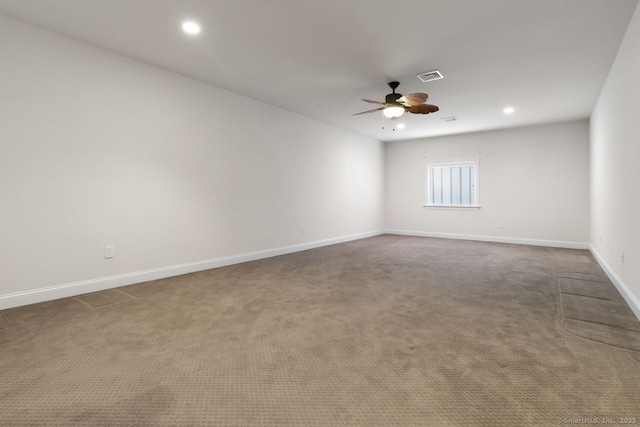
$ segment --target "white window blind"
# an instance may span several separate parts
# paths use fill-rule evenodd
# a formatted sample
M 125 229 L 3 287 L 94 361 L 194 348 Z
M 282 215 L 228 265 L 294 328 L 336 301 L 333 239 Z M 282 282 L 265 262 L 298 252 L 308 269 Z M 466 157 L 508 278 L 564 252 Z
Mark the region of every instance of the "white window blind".
M 463 163 L 443 163 L 429 164 L 427 170 L 427 206 L 477 206 L 477 166 L 475 162 L 465 162 Z

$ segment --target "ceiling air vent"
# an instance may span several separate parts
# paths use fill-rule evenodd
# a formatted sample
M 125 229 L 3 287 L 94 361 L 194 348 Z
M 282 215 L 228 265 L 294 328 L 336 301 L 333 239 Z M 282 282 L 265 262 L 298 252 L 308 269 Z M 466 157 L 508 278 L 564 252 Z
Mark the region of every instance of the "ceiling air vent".
M 449 117 L 442 118 L 440 119 L 444 122 L 455 122 L 459 120 L 457 116 L 453 116 Z
M 423 82 L 427 82 L 442 79 L 443 77 L 442 73 L 441 72 L 437 70 L 432 70 L 434 71 L 430 71 L 418 74 L 417 77 Z

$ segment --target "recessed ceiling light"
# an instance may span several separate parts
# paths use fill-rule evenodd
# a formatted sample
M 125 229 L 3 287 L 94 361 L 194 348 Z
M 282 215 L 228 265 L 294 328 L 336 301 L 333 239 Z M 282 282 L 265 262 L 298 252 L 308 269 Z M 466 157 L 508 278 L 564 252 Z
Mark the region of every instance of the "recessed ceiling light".
M 201 29 L 199 24 L 193 21 L 186 21 L 182 23 L 182 28 L 184 32 L 191 35 L 195 35 L 199 33 L 200 33 Z
M 503 113 L 506 114 L 511 114 L 515 112 L 515 109 L 512 107 L 506 107 L 505 109 L 504 107 Z
M 406 125 L 404 123 L 400 123 L 397 125 L 397 129 L 404 129 Z

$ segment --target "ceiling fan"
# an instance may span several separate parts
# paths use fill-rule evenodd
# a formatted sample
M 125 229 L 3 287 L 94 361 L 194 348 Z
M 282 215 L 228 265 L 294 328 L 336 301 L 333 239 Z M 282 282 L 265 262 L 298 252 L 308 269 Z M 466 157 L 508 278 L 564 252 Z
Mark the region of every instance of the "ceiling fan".
M 439 111 L 439 106 L 424 103 L 428 100 L 428 95 L 424 93 L 414 93 L 406 95 L 395 93 L 395 89 L 399 86 L 399 82 L 394 81 L 387 84 L 392 90 L 391 94 L 386 95 L 385 102 L 376 101 L 362 98 L 362 101 L 382 106 L 381 107 L 354 114 L 352 116 L 371 113 L 382 110 L 385 117 L 392 119 L 396 119 L 403 115 L 406 111 L 415 114 L 427 114 Z

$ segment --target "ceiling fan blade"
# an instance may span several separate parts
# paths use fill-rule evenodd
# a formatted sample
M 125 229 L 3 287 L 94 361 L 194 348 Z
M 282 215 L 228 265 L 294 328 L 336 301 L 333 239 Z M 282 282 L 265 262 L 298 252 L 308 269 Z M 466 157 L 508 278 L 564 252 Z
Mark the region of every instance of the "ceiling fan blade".
M 413 93 L 406 95 L 402 96 L 398 101 L 407 107 L 410 107 L 422 104 L 428 99 L 428 94 L 422 93 Z
M 362 101 L 369 103 L 380 105 L 387 105 L 384 102 L 376 101 L 362 98 Z
M 359 115 L 366 114 L 382 110 L 386 107 L 381 107 L 379 108 L 378 108 L 362 112 L 353 114 L 351 115 L 354 116 Z
M 421 104 L 417 105 L 411 106 L 408 109 L 409 112 L 415 114 L 427 114 L 439 111 L 439 107 L 434 105 L 428 104 Z

